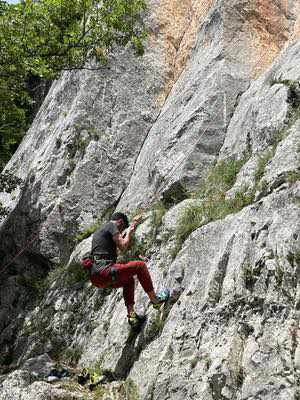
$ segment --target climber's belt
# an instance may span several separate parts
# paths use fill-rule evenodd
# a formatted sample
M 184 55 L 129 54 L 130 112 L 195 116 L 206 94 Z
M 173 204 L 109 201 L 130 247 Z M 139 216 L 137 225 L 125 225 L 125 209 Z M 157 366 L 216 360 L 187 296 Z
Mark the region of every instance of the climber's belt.
M 113 263 L 111 262 L 113 261 L 104 259 L 98 256 L 93 256 L 93 263 L 91 267 L 90 272 L 91 276 L 98 274 L 105 270 L 107 268 Z

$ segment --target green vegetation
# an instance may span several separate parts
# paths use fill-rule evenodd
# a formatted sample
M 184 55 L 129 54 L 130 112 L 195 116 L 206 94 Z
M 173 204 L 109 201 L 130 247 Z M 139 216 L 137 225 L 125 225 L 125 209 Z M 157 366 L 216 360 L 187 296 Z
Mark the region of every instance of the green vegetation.
M 271 82 L 271 86 L 275 84 L 280 84 L 285 85 L 288 89 L 288 102 L 290 103 L 291 107 L 288 114 L 287 123 L 286 122 L 287 129 L 291 127 L 294 123 L 296 121 L 300 118 L 300 98 L 299 85 L 297 81 L 289 80 L 285 79 L 272 79 Z
M 244 275 L 245 285 L 248 290 L 252 290 L 263 270 L 264 266 L 263 264 L 253 265 L 251 264 L 249 260 L 247 260 L 243 265 L 243 269 Z M 278 287 L 282 287 L 282 285 L 284 277 L 284 269 L 281 264 L 279 258 L 276 258 L 276 266 L 274 272 L 275 280 L 277 288 Z M 294 256 L 292 254 L 288 257 L 292 256 L 292 260 Z
M 283 79 L 279 79 L 281 78 L 277 79 L 271 78 L 270 85 L 271 86 L 275 85 L 276 84 L 280 84 L 284 85 L 288 87 L 296 87 L 296 82 L 295 82 L 291 80 Z
M 245 374 L 242 366 L 241 365 L 236 373 L 236 378 L 237 386 L 240 387 L 242 386 L 245 379 Z
M 160 228 L 162 224 L 162 220 L 167 210 L 163 202 L 157 202 L 152 205 L 149 211 L 150 211 L 150 218 L 151 232 L 148 238 L 147 239 L 147 247 L 151 247 L 156 241 L 157 236 L 159 229 Z
M 294 255 L 294 259 L 297 265 L 300 265 L 300 250 L 299 250 L 297 251 L 296 251 Z
M 144 220 L 150 218 L 150 223 L 153 228 L 158 228 L 161 226 L 163 217 L 167 210 L 166 206 L 165 205 L 162 201 L 158 201 L 145 208 L 140 208 L 131 213 L 130 217 L 130 221 L 131 220 L 137 216 L 143 215 Z
M 131 380 L 130 378 L 125 381 L 122 384 L 120 392 L 123 390 L 124 394 L 124 398 L 130 400 L 141 400 L 142 398 L 138 390 L 138 388 L 137 386 L 132 379 Z
M 200 357 L 196 356 L 195 357 L 194 356 L 190 362 L 190 365 L 192 369 L 194 369 L 198 363 L 199 362 L 199 358 Z
M 249 259 L 244 262 L 243 267 L 245 285 L 248 290 L 252 290 L 255 284 L 259 278 L 263 270 L 264 266 L 261 262 L 256 265 L 252 265 L 250 261 L 250 259 Z
M 149 218 L 151 229 L 150 233 L 147 236 L 143 241 L 138 241 L 134 235 L 132 236 L 131 245 L 130 249 L 123 254 L 119 257 L 120 261 L 125 262 L 138 259 L 144 256 L 147 251 L 156 241 L 157 234 L 162 222 L 163 217 L 166 212 L 166 208 L 162 202 L 156 202 L 146 209 L 140 209 L 133 212 L 129 219 L 133 219 L 136 215 L 147 215 L 145 220 Z
M 250 265 L 250 261 L 247 260 L 243 265 L 243 269 L 245 284 L 246 288 L 252 288 L 252 287 L 255 282 L 255 280 L 253 274 L 253 269 L 251 263 Z
M 212 363 L 212 361 L 209 355 L 206 355 L 202 358 L 204 362 L 207 370 L 209 369 Z
M 93 391 L 93 397 L 95 400 L 102 399 L 115 399 L 138 400 L 143 399 L 139 393 L 137 385 L 135 384 L 133 380 L 129 378 L 125 381 L 120 381 L 117 387 L 110 388 L 109 384 L 97 385 Z
M 226 199 L 226 193 L 234 184 L 236 177 L 242 166 L 247 161 L 248 156 L 238 161 L 234 160 L 222 161 L 217 164 L 209 170 L 205 178 L 202 182 L 199 192 L 195 196 L 198 201 L 186 208 L 182 214 L 177 227 L 176 236 L 176 243 L 171 255 L 174 259 L 186 238 L 196 229 L 212 221 L 223 218 L 227 215 L 238 212 L 244 207 L 252 203 L 254 198 L 254 191 L 248 191 L 248 187 L 243 187 L 237 191 L 232 197 Z
M 81 347 L 74 347 L 66 349 L 63 355 L 63 360 L 72 366 L 77 366 L 78 363 L 82 355 L 83 351 Z
M 286 177 L 286 181 L 290 183 L 295 183 L 299 181 L 300 179 L 300 172 L 291 171 L 290 173 L 289 171 Z
M 129 249 L 123 253 L 121 253 L 118 257 L 118 262 L 127 262 L 136 260 L 140 259 L 144 256 L 147 249 L 147 245 L 137 240 L 137 239 L 134 234 L 131 239 L 131 245 Z
M 165 214 L 167 210 L 165 206 L 162 202 L 157 202 L 152 205 L 150 209 L 151 215 L 150 214 L 151 221 L 151 225 L 153 228 L 153 230 L 156 230 L 161 226 L 163 217 Z
M 102 222 L 96 222 L 90 226 L 85 230 L 81 233 L 78 233 L 75 237 L 76 242 L 78 243 L 85 239 L 89 237 L 100 227 L 101 223 Z
M 154 338 L 160 335 L 163 329 L 165 320 L 161 315 L 160 313 L 156 313 L 155 318 L 150 321 L 147 333 L 150 338 Z
M 1 109 L 0 126 L 1 137 L 0 146 L 1 159 L 0 164 L 0 171 L 16 149 L 31 121 L 34 108 L 34 95 L 43 83 L 50 82 L 58 76 L 61 71 L 76 69 L 99 69 L 101 65 L 107 63 L 107 57 L 110 50 L 115 46 L 125 46 L 130 45 L 138 55 L 143 54 L 142 40 L 146 37 L 145 30 L 141 15 L 146 10 L 145 0 L 107 0 L 103 2 L 92 0 L 25 0 L 15 4 L 9 4 L 5 1 L 0 0 L 0 105 Z M 86 62 L 92 60 L 91 65 Z
M 9 4 L 5 1 L 0 0 L 0 106 L 1 110 L 0 121 L 0 172 L 16 149 L 29 126 L 36 108 L 34 97 L 37 91 L 41 92 L 41 86 L 46 86 L 64 70 L 81 69 L 99 69 L 102 63 L 106 63 L 109 51 L 116 45 L 123 46 L 131 45 L 138 55 L 143 54 L 142 40 L 146 37 L 145 29 L 142 19 L 142 15 L 146 8 L 144 0 L 107 0 L 102 3 L 92 0 L 25 0 L 15 4 Z M 0 192 L 4 191 L 9 193 L 17 187 L 21 182 L 18 178 L 11 175 L 6 174 L 0 178 Z M 85 141 L 79 139 L 75 144 L 75 150 L 82 149 L 86 146 Z M 68 174 L 72 173 L 76 165 L 75 161 L 70 156 Z M 5 216 L 9 211 L 0 203 L 0 217 Z M 87 60 L 93 60 L 93 67 L 88 66 Z M 62 143 L 59 138 L 56 144 L 58 149 Z
M 31 276 L 23 275 L 18 275 L 16 278 L 16 283 L 20 286 L 21 286 L 27 289 L 25 290 L 30 293 L 32 295 L 38 298 L 41 298 L 44 291 L 44 287 L 42 279 Z
M 263 176 L 265 171 L 266 166 L 270 160 L 271 160 L 274 155 L 274 151 L 272 150 L 268 150 L 261 155 L 259 156 L 257 165 L 256 169 L 254 173 L 255 182 L 258 183 Z
M 275 271 L 275 277 L 277 286 L 280 287 L 282 286 L 284 275 L 284 270 L 282 266 L 278 263 L 277 263 Z
M 92 391 L 88 389 L 88 385 L 83 386 L 79 384 L 73 379 L 60 380 L 60 381 L 53 383 L 54 386 L 67 391 L 70 392 L 64 399 L 67 400 L 75 398 L 74 396 L 82 398 L 82 400 L 90 399 L 99 400 L 103 399 L 118 400 L 122 399 L 127 400 L 141 400 L 142 398 L 139 393 L 137 385 L 135 384 L 133 380 L 129 378 L 125 381 L 118 381 L 118 384 L 114 383 L 113 385 L 109 383 L 101 384 L 97 384 Z
M 198 363 L 203 362 L 206 369 L 208 370 L 210 367 L 212 363 L 212 361 L 209 355 L 208 354 L 205 354 L 201 355 L 195 356 L 191 359 L 190 364 L 191 368 L 194 369 L 197 365 Z
M 284 131 L 280 131 L 274 135 L 272 143 L 272 147 L 266 150 L 266 151 L 259 155 L 257 166 L 254 175 L 256 187 L 260 192 L 265 192 L 269 184 L 265 180 L 261 180 L 265 172 L 266 167 L 268 163 L 274 156 L 278 145 L 288 134 L 288 129 Z M 300 180 L 300 173 L 296 171 L 291 171 L 286 174 L 285 178 L 285 182 L 294 183 Z M 300 113 L 299 116 L 300 119 Z
M 279 131 L 273 135 L 271 143 L 271 148 L 267 149 L 266 151 L 259 155 L 258 162 L 254 175 L 255 181 L 255 183 L 258 183 L 264 175 L 265 169 L 268 163 L 274 156 L 279 143 L 285 138 L 288 134 L 286 130 L 281 130 Z
M 74 263 L 69 266 L 65 275 L 65 283 L 70 286 L 80 282 L 84 283 L 89 281 L 89 272 L 83 267 L 81 263 Z
M 36 279 L 35 282 L 29 284 L 35 291 L 38 298 L 42 299 L 47 291 L 49 290 L 54 282 L 60 282 L 60 286 L 66 287 L 71 286 L 77 283 L 84 283 L 89 281 L 89 274 L 80 263 L 73 263 L 68 266 L 68 268 L 64 265 L 58 265 L 51 269 L 48 274 L 46 278 Z
M 212 192 L 204 199 L 197 204 L 189 206 L 182 214 L 177 230 L 177 238 L 180 243 L 183 243 L 188 236 L 196 229 L 212 221 L 224 218 L 229 214 L 236 213 L 246 206 L 252 203 L 254 199 L 254 195 L 253 191 L 249 192 L 247 187 L 243 187 L 235 193 L 233 197 L 226 199 L 225 196 L 225 192 L 221 191 Z
M 212 221 L 224 218 L 229 214 L 236 213 L 254 201 L 256 189 L 262 192 L 266 191 L 268 185 L 266 181 L 262 179 L 268 162 L 274 157 L 278 145 L 288 134 L 288 128 L 279 131 L 273 135 L 269 148 L 264 152 L 259 155 L 256 169 L 254 173 L 255 185 L 250 190 L 247 186 L 243 186 L 230 197 L 226 196 L 226 192 L 231 189 L 235 182 L 237 174 L 246 161 L 250 158 L 250 154 L 246 154 L 240 161 L 232 160 L 219 162 L 207 172 L 206 176 L 201 183 L 199 191 L 192 196 L 196 199 L 194 204 L 186 208 L 182 214 L 177 227 L 176 236 L 176 242 L 170 253 L 171 257 L 175 258 L 182 246 L 182 244 L 191 233 L 198 228 Z M 300 179 L 300 174 L 297 172 L 289 172 L 286 177 L 287 182 L 294 183 Z M 295 119 L 295 110 L 300 113 L 298 105 L 291 114 Z

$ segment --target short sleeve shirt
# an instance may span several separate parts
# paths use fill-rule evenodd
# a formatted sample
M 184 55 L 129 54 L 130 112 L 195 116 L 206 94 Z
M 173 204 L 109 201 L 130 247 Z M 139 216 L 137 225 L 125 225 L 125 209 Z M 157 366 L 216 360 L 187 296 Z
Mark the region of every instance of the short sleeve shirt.
M 119 232 L 118 228 L 114 223 L 110 221 L 95 232 L 93 236 L 92 243 L 92 255 L 102 255 L 115 262 L 117 258 L 117 247 L 112 237 Z

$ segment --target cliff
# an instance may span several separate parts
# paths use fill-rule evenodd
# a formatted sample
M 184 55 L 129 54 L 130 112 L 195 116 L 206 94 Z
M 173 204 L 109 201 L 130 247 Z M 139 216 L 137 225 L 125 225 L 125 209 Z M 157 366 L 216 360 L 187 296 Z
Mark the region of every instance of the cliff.
M 128 49 L 117 49 L 100 71 L 65 72 L 52 86 L 27 135 L 6 168 L 23 179 L 24 186 L 11 195 L 3 195 L 2 199 L 12 210 L 0 226 L 1 265 L 5 265 L 21 248 L 25 251 L 2 273 L 0 287 L 0 361 L 3 371 L 0 399 L 28 399 L 102 398 L 71 385 L 51 385 L 41 379 L 41 375 L 57 362 L 78 367 L 98 366 L 104 375 L 103 398 L 181 399 L 226 400 L 300 399 L 300 238 L 299 210 L 300 138 L 300 1 L 234 0 L 151 1 L 146 18 L 148 33 L 144 56 L 138 58 Z M 115 209 L 133 213 L 142 209 L 149 218 L 139 227 L 137 234 L 157 288 L 170 287 L 177 295 L 161 314 L 152 310 L 141 288 L 137 287 L 137 308 L 149 315 L 142 333 L 133 339 L 128 334 L 126 314 L 120 289 L 107 295 L 84 280 L 77 264 L 81 256 L 90 248 L 91 237 L 83 238 Z

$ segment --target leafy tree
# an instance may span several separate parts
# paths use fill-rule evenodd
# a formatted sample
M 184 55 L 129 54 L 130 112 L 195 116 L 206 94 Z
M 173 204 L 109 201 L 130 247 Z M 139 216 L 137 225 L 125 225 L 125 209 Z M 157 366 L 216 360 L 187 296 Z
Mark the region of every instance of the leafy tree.
M 116 45 L 121 46 L 131 45 L 139 56 L 143 53 L 142 41 L 145 36 L 145 30 L 141 15 L 146 8 L 144 0 L 104 0 L 100 1 L 90 0 L 23 0 L 18 4 L 9 4 L 5 1 L 0 0 L 0 156 L 0 171 L 2 170 L 19 144 L 31 121 L 32 106 L 33 102 L 32 93 L 32 82 L 50 81 L 57 77 L 61 71 L 81 68 L 95 69 L 99 68 L 99 63 L 105 63 L 109 51 Z M 18 179 L 6 174 L 0 176 L 0 191 L 10 192 L 20 183 Z M 0 203 L 0 216 L 4 215 L 6 211 Z M 97 62 L 88 63 L 92 59 Z
M 142 41 L 145 36 L 145 31 L 141 15 L 146 8 L 144 0 L 105 0 L 101 1 L 89 0 L 24 0 L 19 4 L 11 5 L 4 1 L 0 0 L 0 105 L 1 109 L 0 122 L 0 169 L 2 169 L 19 143 L 27 128 L 30 121 L 30 112 L 33 100 L 28 86 L 29 81 L 44 79 L 55 79 L 62 70 L 90 68 L 87 63 L 88 59 L 95 59 L 101 63 L 105 62 L 108 52 L 116 45 L 124 46 L 131 45 L 139 55 L 143 53 Z

